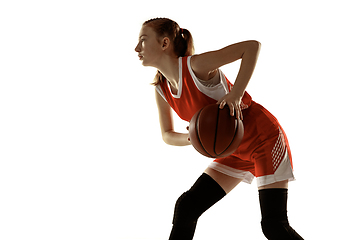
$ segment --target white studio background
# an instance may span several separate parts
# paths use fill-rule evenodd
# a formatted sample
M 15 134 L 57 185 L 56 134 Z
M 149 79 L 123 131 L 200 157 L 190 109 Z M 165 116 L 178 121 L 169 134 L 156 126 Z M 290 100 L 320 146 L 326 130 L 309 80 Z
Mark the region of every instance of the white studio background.
M 152 1 L 42 1 L 4 1 L 0 2 L 0 240 L 36 239 L 108 239 L 125 240 L 168 239 L 176 199 L 193 184 L 211 160 L 200 156 L 192 147 L 176 147 L 165 145 L 161 139 L 153 88 L 150 84 L 156 69 L 142 67 L 134 50 L 142 23 L 152 17 L 170 17 L 192 32 L 197 53 L 218 49 L 239 41 L 255 39 L 263 44 L 257 67 L 247 90 L 255 100 L 270 110 L 279 120 L 289 137 L 297 181 L 290 183 L 288 210 L 291 225 L 306 239 L 342 239 L 344 226 L 345 202 L 343 171 L 345 167 L 344 141 L 345 125 L 343 86 L 346 76 L 344 72 L 345 62 L 344 5 L 342 1 L 244 1 L 219 1 L 194 3 L 180 0 L 172 2 Z M 201 217 L 194 239 L 265 239 L 261 232 L 258 196 L 255 182 L 251 186 L 243 183 Z M 231 81 L 235 79 L 240 61 L 222 68 Z M 184 131 L 188 124 L 176 118 L 177 130 Z

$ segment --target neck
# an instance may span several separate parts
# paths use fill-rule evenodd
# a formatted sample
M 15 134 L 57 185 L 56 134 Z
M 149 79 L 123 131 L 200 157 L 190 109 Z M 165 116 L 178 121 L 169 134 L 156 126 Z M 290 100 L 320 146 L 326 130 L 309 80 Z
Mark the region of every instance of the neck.
M 157 67 L 159 71 L 163 74 L 166 79 L 170 84 L 173 88 L 178 89 L 179 75 L 179 63 L 178 59 L 180 58 L 173 57 L 169 57 L 163 61 L 161 61 L 160 66 Z

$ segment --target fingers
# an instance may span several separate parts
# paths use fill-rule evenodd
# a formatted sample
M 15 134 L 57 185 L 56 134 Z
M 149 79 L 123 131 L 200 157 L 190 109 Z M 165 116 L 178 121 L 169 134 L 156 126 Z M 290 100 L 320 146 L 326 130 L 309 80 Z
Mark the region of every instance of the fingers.
M 234 116 L 239 119 L 243 120 L 243 116 L 242 114 L 241 107 L 237 104 L 229 103 L 228 105 L 230 109 L 230 115 L 233 116 Z M 221 101 L 221 102 L 219 106 L 220 109 L 223 109 L 227 102 L 225 100 Z
M 243 117 L 242 112 L 240 106 L 237 110 L 237 118 L 243 120 Z
M 241 109 L 239 105 L 235 105 L 237 106 L 233 108 L 233 113 L 235 112 L 236 113 L 235 117 L 239 119 L 243 120 L 243 117 Z M 234 116 L 234 114 L 232 114 L 230 115 Z
M 234 116 L 235 112 L 235 108 L 233 104 L 231 103 L 229 104 L 228 105 L 230 109 L 230 115 L 233 116 Z
M 190 134 L 188 134 L 188 136 L 187 140 L 190 142 Z M 186 127 L 187 131 L 189 131 L 189 126 Z
M 226 104 L 226 101 L 224 100 L 223 99 L 220 103 L 220 101 L 216 104 L 219 104 L 219 108 L 222 109 L 223 109 Z
M 222 98 L 215 104 L 219 105 L 224 99 L 225 98 Z

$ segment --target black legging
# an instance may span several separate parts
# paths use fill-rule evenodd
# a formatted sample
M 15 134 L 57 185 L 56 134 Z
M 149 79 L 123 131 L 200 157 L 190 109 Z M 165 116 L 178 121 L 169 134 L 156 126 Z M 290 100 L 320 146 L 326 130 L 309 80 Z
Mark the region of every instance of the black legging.
M 222 187 L 207 174 L 203 173 L 198 179 L 191 189 L 181 195 L 176 202 L 173 221 L 173 226 L 169 240 L 192 240 L 195 230 L 198 218 L 208 209 L 226 195 L 226 194 Z M 287 189 L 266 189 L 259 191 L 260 202 L 262 215 L 262 230 L 268 240 L 303 240 L 289 225 L 287 218 Z

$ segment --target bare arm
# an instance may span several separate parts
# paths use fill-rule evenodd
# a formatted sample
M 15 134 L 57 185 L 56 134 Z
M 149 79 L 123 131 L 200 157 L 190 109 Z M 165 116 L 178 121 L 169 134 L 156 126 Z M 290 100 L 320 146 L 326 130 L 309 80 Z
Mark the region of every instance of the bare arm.
M 189 145 L 191 144 L 189 140 L 188 139 L 188 134 L 174 132 L 174 126 L 172 114 L 172 110 L 170 106 L 161 96 L 157 91 L 155 91 L 157 107 L 158 107 L 159 118 L 162 136 L 164 142 L 170 145 L 179 146 L 184 146 Z
M 199 55 L 195 55 L 191 60 L 191 64 L 192 68 L 197 76 L 201 76 L 203 78 L 208 78 L 208 75 L 218 68 L 222 66 L 240 59 L 242 59 L 241 65 L 238 74 L 231 92 L 219 100 L 220 108 L 223 108 L 225 104 L 228 104 L 231 110 L 231 116 L 236 112 L 236 116 L 242 118 L 240 107 L 241 99 L 249 82 L 256 65 L 257 60 L 260 49 L 260 43 L 256 41 L 246 41 L 244 42 L 236 43 L 219 50 L 205 53 Z

